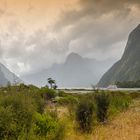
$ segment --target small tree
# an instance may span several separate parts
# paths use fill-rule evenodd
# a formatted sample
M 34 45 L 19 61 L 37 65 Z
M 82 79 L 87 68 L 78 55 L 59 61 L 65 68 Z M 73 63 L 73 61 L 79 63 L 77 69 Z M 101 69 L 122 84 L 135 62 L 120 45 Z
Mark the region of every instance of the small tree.
M 53 86 L 53 89 L 57 89 L 58 87 L 55 83 Z
M 86 102 L 88 101 L 84 100 L 80 102 L 77 108 L 76 115 L 76 119 L 79 125 L 81 130 L 85 132 L 89 132 L 90 131 L 92 127 L 93 117 L 93 104 L 90 102 Z
M 51 78 L 48 78 L 48 82 L 50 85 L 51 89 L 56 89 L 57 88 L 56 81 Z
M 98 94 L 97 94 L 95 98 L 96 99 L 97 109 L 97 118 L 99 122 L 105 122 L 107 120 L 108 114 L 108 110 L 110 102 L 109 95 L 103 92 Z

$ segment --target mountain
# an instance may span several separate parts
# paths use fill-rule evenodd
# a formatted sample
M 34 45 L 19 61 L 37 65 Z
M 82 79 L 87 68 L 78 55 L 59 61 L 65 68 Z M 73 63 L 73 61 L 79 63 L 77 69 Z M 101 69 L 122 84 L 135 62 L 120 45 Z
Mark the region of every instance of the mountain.
M 111 66 L 112 62 L 113 61 L 109 59 L 105 61 L 98 61 L 94 59 L 85 58 L 76 53 L 71 52 L 67 57 L 64 63 L 60 64 L 55 64 L 50 68 L 40 71 L 37 73 L 36 73 L 29 75 L 22 76 L 22 79 L 29 84 L 34 84 L 38 86 L 42 86 L 47 84 L 47 78 L 50 77 L 56 80 L 58 87 L 69 88 L 78 88 L 90 87 L 93 83 L 93 85 L 97 83 L 101 77 L 102 74 Z
M 16 83 L 20 83 L 23 81 L 21 80 L 13 73 L 7 69 L 4 65 L 0 63 L 0 86 L 4 86 L 7 85 L 8 81 L 9 82 L 12 84 Z
M 116 82 L 133 81 L 135 81 L 140 80 L 140 25 L 138 25 L 130 34 L 128 40 L 124 53 L 121 59 L 116 63 L 105 73 L 101 79 L 98 84 L 99 87 L 106 87 L 111 84 L 114 84 Z

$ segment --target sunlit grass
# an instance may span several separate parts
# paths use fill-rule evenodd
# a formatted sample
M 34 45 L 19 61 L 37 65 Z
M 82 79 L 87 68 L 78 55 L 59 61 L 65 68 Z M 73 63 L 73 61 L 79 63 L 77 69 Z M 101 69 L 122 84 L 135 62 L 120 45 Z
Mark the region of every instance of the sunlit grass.
M 61 120 L 63 120 L 65 124 L 66 122 L 65 140 L 140 140 L 140 110 L 137 109 L 140 107 L 140 99 L 138 100 L 132 104 L 132 105 L 128 110 L 118 114 L 106 124 L 104 125 L 100 124 L 96 125 L 93 129 L 93 132 L 90 134 L 86 134 L 82 133 L 76 129 L 76 122 L 72 119 L 70 117 L 65 111 L 67 110 L 66 107 L 64 107 L 59 110 L 59 114 L 61 112 Z M 62 112 L 65 112 L 64 115 Z

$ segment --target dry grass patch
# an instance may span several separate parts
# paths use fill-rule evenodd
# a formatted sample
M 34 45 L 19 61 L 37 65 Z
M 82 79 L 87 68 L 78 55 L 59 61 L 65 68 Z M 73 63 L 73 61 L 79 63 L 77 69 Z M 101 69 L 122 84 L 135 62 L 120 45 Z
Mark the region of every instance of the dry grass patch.
M 75 122 L 71 120 L 66 120 L 67 124 L 67 128 L 65 140 L 140 140 L 140 113 L 139 106 L 137 103 L 137 105 L 132 107 L 132 108 L 125 112 L 119 114 L 111 121 L 109 123 L 105 125 L 101 125 L 95 126 L 92 134 L 86 134 L 80 133 L 80 132 L 76 130 L 75 126 Z
M 118 116 L 109 124 L 104 126 L 100 126 L 96 129 L 95 130 L 91 139 L 94 140 L 140 140 L 140 112 L 128 111 L 123 113 L 122 113 Z

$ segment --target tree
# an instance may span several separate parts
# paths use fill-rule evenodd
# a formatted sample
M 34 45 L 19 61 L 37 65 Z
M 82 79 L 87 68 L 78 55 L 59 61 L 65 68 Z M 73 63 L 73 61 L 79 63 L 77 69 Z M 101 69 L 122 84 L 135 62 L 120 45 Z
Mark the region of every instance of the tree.
M 55 83 L 53 86 L 53 89 L 57 89 L 58 87 Z
M 48 82 L 50 85 L 51 89 L 56 89 L 57 87 L 55 80 L 51 79 L 53 78 L 48 78 Z

